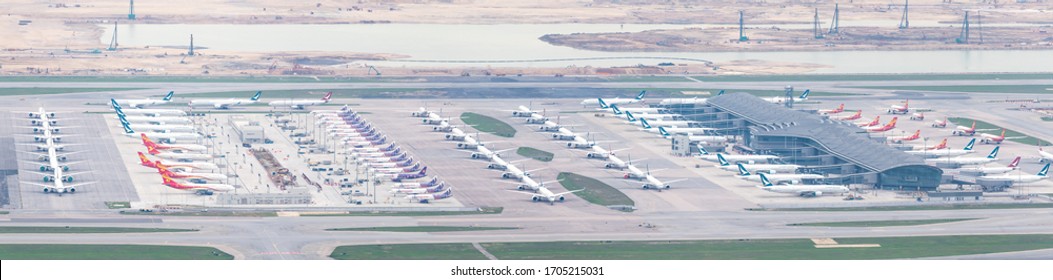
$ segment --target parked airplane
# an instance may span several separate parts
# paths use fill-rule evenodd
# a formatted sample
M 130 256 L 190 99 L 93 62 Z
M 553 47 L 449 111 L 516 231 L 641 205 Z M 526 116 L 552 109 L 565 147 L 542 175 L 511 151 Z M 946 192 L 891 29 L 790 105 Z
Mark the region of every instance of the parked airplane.
M 984 176 L 979 177 L 985 179 L 998 180 L 1004 180 L 1009 181 L 1015 184 L 1025 183 L 1029 183 L 1036 182 L 1048 178 L 1048 172 L 1051 164 L 1047 163 L 1036 175 L 1024 174 L 1018 174 L 1014 175 L 1008 174 Z
M 180 160 L 211 160 L 214 156 L 210 154 L 188 153 L 161 152 L 155 148 L 151 146 L 147 146 L 148 153 L 157 157 L 165 159 Z
M 767 191 L 779 193 L 792 193 L 802 197 L 815 197 L 823 195 L 825 193 L 846 193 L 850 191 L 847 187 L 838 185 L 799 185 L 795 184 L 789 185 L 774 185 L 767 176 L 763 174 L 759 174 L 762 185 L 760 188 Z
M 196 170 L 213 170 L 218 169 L 218 166 L 212 163 L 206 162 L 191 162 L 165 161 L 161 160 L 157 161 L 151 161 L 141 152 L 137 152 L 142 166 L 150 167 L 155 169 L 161 166 L 171 169 Z
M 945 137 L 942 141 L 934 145 L 930 146 L 923 146 L 925 145 L 917 146 L 913 146 L 912 149 L 915 150 L 937 150 L 946 149 L 948 148 L 947 144 L 947 140 Z
M 417 194 L 434 193 L 443 192 L 445 189 L 445 183 L 440 184 L 432 187 L 418 188 L 392 188 L 389 193 L 396 194 Z
M 554 193 L 546 187 L 540 185 L 536 190 L 536 192 L 526 192 L 522 191 L 510 190 L 508 191 L 519 193 L 527 194 L 532 196 L 531 200 L 535 202 L 546 202 L 550 203 L 550 205 L 557 201 L 562 202 L 565 200 L 564 194 L 567 194 L 584 190 L 584 189 L 577 190 L 557 193 Z
M 973 149 L 976 140 L 974 137 L 962 150 L 945 149 L 927 150 L 905 151 L 905 153 L 915 155 L 926 157 L 935 157 L 954 156 L 958 156 L 963 155 L 974 152 Z
M 889 123 L 883 126 L 879 127 L 864 127 L 863 129 L 867 131 L 868 132 L 885 132 L 895 128 L 898 120 L 898 117 L 894 117 Z
M 226 180 L 227 176 L 223 174 L 215 173 L 203 173 L 181 172 L 169 170 L 166 165 L 160 164 L 162 165 L 157 165 L 158 174 L 162 174 L 171 178 L 180 179 L 200 179 L 216 181 Z
M 925 118 L 924 113 L 913 113 L 909 119 L 915 121 L 923 121 Z
M 111 106 L 115 111 L 120 110 L 127 114 L 150 116 L 156 117 L 159 116 L 186 116 L 186 112 L 182 110 L 174 109 L 124 109 L 116 100 L 111 98 L 110 101 Z
M 643 102 L 646 93 L 646 89 L 637 94 L 635 98 L 616 98 L 604 100 L 604 102 L 608 105 L 635 104 L 633 103 Z M 590 106 L 595 106 L 600 105 L 599 98 L 595 99 L 586 99 L 581 102 L 581 105 Z
M 974 121 L 971 127 L 957 126 L 955 130 L 953 132 L 952 130 L 952 135 L 965 136 L 971 136 L 975 134 L 976 132 L 976 121 Z
M 872 121 L 868 122 L 860 122 L 856 123 L 857 126 L 863 128 L 871 127 L 876 126 L 880 124 L 880 115 L 875 117 Z
M 529 117 L 539 112 L 537 112 L 525 106 L 520 105 L 517 109 L 512 112 L 513 117 Z
M 610 105 L 608 109 L 603 108 L 605 105 L 601 98 L 601 108 L 596 110 L 602 110 L 612 112 L 614 117 L 618 117 L 625 112 L 652 114 L 658 114 L 660 113 L 665 109 L 659 108 L 639 107 L 633 108 L 623 108 L 616 105 Z
M 855 120 L 860 119 L 861 117 L 862 110 L 858 110 L 855 114 L 848 116 L 834 116 L 830 117 L 831 119 L 844 121 Z
M 430 115 L 436 113 L 434 112 L 429 110 L 424 107 L 420 107 L 419 110 L 411 113 L 411 116 L 416 117 L 421 117 L 421 118 L 430 116 Z
M 404 180 L 414 179 L 421 178 L 425 177 L 427 172 L 427 167 L 423 167 L 419 172 L 415 173 L 401 173 L 396 175 L 392 179 L 393 182 L 400 182 Z
M 761 98 L 763 99 L 770 102 L 778 104 L 784 103 L 790 100 L 785 97 L 786 96 L 774 96 L 776 97 L 771 97 Z M 793 102 L 799 102 L 807 100 L 808 97 L 810 93 L 810 90 L 805 90 L 799 97 L 793 98 Z
M 165 132 L 147 132 L 137 133 L 132 129 L 131 129 L 127 123 L 122 123 L 122 128 L 123 126 L 125 136 L 136 138 L 141 138 L 143 134 L 152 139 L 159 139 L 164 142 L 171 143 L 175 143 L 178 141 L 198 141 L 202 136 L 196 133 Z
M 973 172 L 980 173 L 984 175 L 991 174 L 997 174 L 1006 173 L 1011 171 L 1016 170 L 1021 158 L 1022 157 L 1018 156 L 1007 166 L 1003 167 L 997 166 L 993 167 L 989 166 L 978 166 L 964 167 L 959 169 L 959 171 Z
M 894 143 L 901 143 L 905 141 L 911 141 L 915 140 L 920 139 L 920 130 L 915 130 L 917 131 L 913 134 L 908 136 L 895 136 L 890 138 L 890 141 Z
M 147 106 L 166 104 L 170 102 L 174 95 L 174 91 L 170 91 L 160 100 L 148 99 L 123 99 L 113 100 L 117 104 L 135 108 L 143 108 Z
M 273 101 L 268 103 L 269 106 L 274 107 L 280 107 L 287 106 L 296 109 L 303 110 L 307 106 L 311 106 L 325 104 L 329 103 L 330 99 L 332 95 L 332 92 L 327 92 L 326 95 L 319 100 L 317 99 L 303 99 L 283 100 Z
M 1040 147 L 1038 151 L 1038 152 L 1040 159 L 1040 163 L 1043 162 L 1053 162 L 1053 153 L 1048 152 L 1043 150 L 1044 149 Z
M 709 153 L 702 145 L 695 146 L 698 148 L 701 154 L 699 158 L 706 160 L 713 161 L 719 161 L 719 156 L 730 162 L 738 163 L 741 162 L 753 163 L 756 162 L 767 162 L 771 160 L 778 159 L 778 157 L 773 155 L 744 155 L 722 154 L 718 154 L 714 155 Z
M 653 126 L 680 126 L 687 127 L 692 121 L 680 120 L 650 120 L 649 123 Z M 643 119 L 637 118 L 630 112 L 625 112 L 627 121 L 633 123 Z
M 690 134 L 698 133 L 700 134 L 713 129 L 697 127 L 680 127 L 673 126 L 669 127 L 658 127 L 658 132 L 661 137 L 666 138 L 672 137 L 673 134 Z M 649 125 L 644 128 L 649 127 Z
M 736 172 L 739 171 L 738 165 L 742 166 L 748 170 L 753 170 L 759 173 L 793 173 L 802 166 L 790 164 L 744 164 L 732 165 L 722 155 L 718 154 L 717 156 L 719 164 L 715 167 L 728 171 Z
M 829 115 L 830 114 L 837 114 L 843 112 L 844 112 L 844 105 L 842 102 L 837 108 L 833 109 L 822 109 L 818 110 L 818 113 L 823 114 Z
M 262 94 L 262 91 L 257 91 L 251 98 L 247 99 L 238 99 L 234 98 L 220 99 L 195 99 L 190 101 L 189 106 L 192 107 L 212 107 L 216 109 L 229 109 L 230 107 L 237 106 L 249 105 L 257 103 Z
M 227 192 L 235 190 L 233 186 L 225 184 L 215 184 L 179 183 L 166 175 L 162 174 L 163 184 L 169 187 L 180 190 L 194 191 L 199 194 L 206 195 L 216 191 L 221 192 Z
M 926 159 L 925 162 L 929 164 L 944 163 L 962 165 L 970 165 L 983 164 L 990 163 L 995 161 L 1000 147 L 996 146 L 988 156 L 984 157 L 952 157 L 937 159 Z
M 981 139 L 981 143 L 986 144 L 1001 144 L 1004 140 L 1013 139 L 1017 139 L 1024 138 L 1023 136 L 1007 137 L 1005 136 L 1006 130 L 1002 129 L 1001 135 L 997 135 L 985 133 L 980 134 Z
M 944 119 L 940 120 L 935 120 L 931 126 L 934 128 L 945 128 L 947 125 L 948 121 L 947 119 Z
M 436 194 L 423 194 L 407 195 L 406 198 L 410 200 L 417 201 L 420 203 L 429 203 L 432 201 L 444 199 L 452 196 L 452 188 L 448 188 L 445 192 Z
M 897 114 L 905 114 L 909 113 L 912 109 L 916 111 L 924 111 L 928 109 L 922 108 L 911 108 L 909 105 L 909 99 L 903 102 L 903 105 L 894 104 L 890 106 L 887 112 L 894 115 Z
M 186 125 L 160 125 L 141 123 L 134 124 L 129 122 L 129 127 L 135 130 L 147 131 L 156 132 L 195 132 L 197 129 L 192 126 Z
M 440 182 L 437 176 L 433 176 L 431 180 L 423 182 L 418 182 L 400 183 L 392 185 L 395 188 L 425 188 L 434 186 L 440 183 Z
M 190 119 L 185 117 L 171 116 L 128 116 L 121 111 L 122 110 L 117 110 L 117 118 L 123 123 L 149 124 L 158 125 L 170 125 L 172 124 L 183 125 L 191 123 Z
M 813 180 L 824 179 L 824 176 L 816 174 L 789 174 L 768 174 L 767 179 L 773 181 L 777 184 L 784 183 L 782 182 L 795 183 L 801 180 L 809 179 Z M 736 177 L 749 181 L 762 182 L 760 174 L 754 175 L 740 163 L 737 165 L 740 175 Z

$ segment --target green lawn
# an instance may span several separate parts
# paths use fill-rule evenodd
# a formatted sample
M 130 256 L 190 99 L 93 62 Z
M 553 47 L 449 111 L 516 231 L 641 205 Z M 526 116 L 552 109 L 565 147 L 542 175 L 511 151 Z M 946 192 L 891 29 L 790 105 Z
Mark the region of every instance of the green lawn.
M 10 213 L 7 211 L 0 211 L 0 215 L 5 215 Z
M 448 232 L 471 231 L 503 230 L 519 229 L 514 227 L 486 227 L 464 226 L 404 226 L 402 227 L 376 227 L 354 228 L 341 228 L 325 229 L 328 231 L 370 231 L 393 232 Z
M 516 132 L 515 128 L 500 120 L 487 116 L 470 112 L 465 112 L 461 114 L 460 119 L 466 124 L 480 131 L 507 138 L 514 137 Z
M 975 218 L 964 218 L 962 219 L 939 219 L 917 220 L 893 220 L 871 221 L 834 222 L 818 223 L 803 223 L 787 224 L 790 226 L 808 226 L 831 227 L 883 227 L 906 226 L 924 225 L 946 223 L 964 221 L 975 220 Z
M 181 229 L 159 228 L 109 227 L 34 227 L 12 226 L 0 226 L 0 234 L 13 234 L 30 233 L 57 234 L 72 233 L 145 233 L 168 232 L 196 232 L 196 229 Z
M 232 260 L 232 256 L 218 249 L 210 247 L 142 245 L 111 245 L 49 244 L 0 244 L 0 259 L 9 260 Z
M 553 153 L 545 151 L 530 147 L 519 147 L 516 152 L 518 155 L 534 159 L 540 161 L 545 162 L 549 162 L 553 159 L 554 155 Z
M 484 260 L 488 258 L 468 243 L 448 243 L 446 244 L 408 244 L 386 245 L 368 245 L 342 246 L 335 248 L 330 257 L 339 260 Z
M 105 206 L 106 205 L 108 209 L 122 209 L 131 208 L 130 202 L 105 202 Z
M 607 81 L 614 82 L 691 82 L 683 76 L 614 76 L 606 79 Z
M 1037 94 L 1053 94 L 1053 83 L 1046 85 L 970 85 L 948 86 L 885 86 L 863 87 L 857 87 L 861 88 L 897 90 L 933 91 L 954 92 L 998 93 L 1014 93 Z
M 905 206 L 884 206 L 862 207 L 841 207 L 819 208 L 751 208 L 746 210 L 759 211 L 913 211 L 936 210 L 953 210 L 976 209 L 1011 209 L 1044 208 L 1053 208 L 1053 203 L 1015 203 L 1013 204 L 963 204 L 941 205 Z
M 127 91 L 134 90 L 140 90 L 145 88 L 67 88 L 34 87 L 30 88 L 0 88 L 0 96 L 27 95 L 56 94 L 70 93 L 93 92 Z
M 957 117 L 952 117 L 947 120 L 958 125 L 967 126 L 971 126 L 972 122 L 976 120 L 977 138 L 980 133 L 985 133 L 997 135 L 1001 134 L 1001 127 L 982 121 L 969 118 Z M 1048 146 L 1052 144 L 1049 141 L 1043 140 L 1012 130 L 1007 129 L 1005 135 L 1007 138 L 1012 137 L 1021 137 L 1023 138 L 1009 139 L 1005 140 L 1010 141 L 1028 145 L 1035 145 Z M 979 131 L 981 130 L 990 130 L 988 131 Z
M 631 206 L 635 205 L 634 201 L 618 190 L 604 183 L 592 178 L 568 172 L 563 172 L 558 175 L 557 179 L 563 187 L 570 191 L 585 189 L 582 191 L 572 193 L 591 203 L 604 206 L 622 205 Z
M 808 239 L 763 239 L 638 241 L 594 241 L 481 243 L 485 249 L 499 259 L 506 260 L 569 260 L 590 259 L 613 260 L 855 260 L 917 258 L 1021 251 L 1053 248 L 1053 235 L 1035 235 L 922 236 L 863 238 L 834 238 L 840 244 L 880 244 L 875 248 L 815 248 L 813 242 Z M 468 243 L 452 243 L 448 244 L 416 244 L 341 246 L 331 256 L 337 259 L 482 259 L 482 255 Z
M 973 74 L 814 74 L 792 75 L 730 75 L 708 76 L 695 76 L 692 78 L 707 82 L 761 82 L 766 81 L 775 82 L 779 81 L 792 82 L 815 81 L 896 81 L 919 80 L 984 80 L 1007 79 L 1053 79 L 1053 73 L 991 73 L 989 74 L 979 73 Z
M 358 211 L 341 213 L 327 214 L 310 214 L 308 213 L 300 214 L 300 216 L 305 217 L 318 216 L 316 217 L 337 216 L 440 216 L 463 215 L 492 214 L 499 214 L 503 212 L 503 207 L 480 207 L 480 211 L 409 211 L 397 212 L 387 211 L 365 212 Z
M 206 83 L 337 83 L 360 82 L 382 82 L 391 81 L 397 79 L 364 77 L 341 78 L 337 77 L 317 77 L 317 78 L 305 76 L 261 76 L 257 77 L 249 76 L 0 76 L 0 82 L 106 82 L 111 83 L 134 82 L 183 82 Z

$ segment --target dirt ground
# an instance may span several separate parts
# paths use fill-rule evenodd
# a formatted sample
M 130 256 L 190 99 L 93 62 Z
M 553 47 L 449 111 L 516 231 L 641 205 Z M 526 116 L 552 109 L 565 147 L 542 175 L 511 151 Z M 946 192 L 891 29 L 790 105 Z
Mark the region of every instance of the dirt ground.
M 753 0 L 725 1 L 708 0 L 664 2 L 637 0 L 585 0 L 517 1 L 480 0 L 314 1 L 265 0 L 250 1 L 197 0 L 193 1 L 139 1 L 134 8 L 138 23 L 231 24 L 372 24 L 395 23 L 480 24 L 543 23 L 624 23 L 725 24 L 737 22 L 738 10 L 743 10 L 756 29 L 750 31 L 751 43 L 722 43 L 728 50 L 753 49 L 781 44 L 753 44 L 762 40 L 780 42 L 788 48 L 815 48 L 815 40 L 784 38 L 802 38 L 799 31 L 774 33 L 763 28 L 774 24 L 809 24 L 815 8 L 820 8 L 822 21 L 827 21 L 835 1 Z M 128 0 L 69 2 L 49 0 L 5 0 L 0 7 L 0 54 L 0 74 L 131 74 L 320 75 L 366 75 L 368 61 L 400 58 L 400 54 L 374 54 L 339 52 L 279 53 L 226 52 L 186 58 L 180 55 L 186 50 L 153 47 L 148 49 L 131 48 L 116 52 L 91 53 L 99 47 L 98 39 L 104 31 L 98 25 L 128 18 Z M 496 69 L 472 66 L 411 69 L 386 69 L 384 74 L 427 75 L 458 75 L 466 71 L 475 74 L 487 72 L 532 75 L 577 74 L 706 73 L 726 71 L 768 73 L 796 73 L 814 70 L 814 65 L 788 65 L 749 61 L 722 65 L 715 70 L 711 65 L 699 64 L 660 68 L 561 68 Z M 995 4 L 957 0 L 914 0 L 911 6 L 911 21 L 957 24 L 963 10 L 983 10 L 985 22 L 1053 24 L 1053 3 L 1018 3 L 1011 1 Z M 654 49 L 657 41 L 668 42 L 663 48 L 695 48 L 714 38 L 736 38 L 735 30 L 712 29 L 719 34 L 678 34 L 663 30 L 636 36 L 602 34 L 603 39 L 596 42 L 579 38 L 565 38 L 556 42 L 582 48 L 617 49 Z M 887 0 L 855 0 L 839 5 L 842 20 L 898 22 L 903 9 Z M 335 66 L 297 66 L 298 59 L 334 57 L 356 60 L 354 64 Z M 884 34 L 896 31 L 843 28 L 845 36 Z M 933 31 L 941 38 L 958 33 L 952 28 L 948 31 Z M 829 39 L 839 48 L 848 45 L 836 39 Z M 1005 34 L 1033 38 L 1029 32 Z M 985 40 L 997 40 L 993 36 L 988 31 Z M 978 48 L 996 47 L 994 43 Z

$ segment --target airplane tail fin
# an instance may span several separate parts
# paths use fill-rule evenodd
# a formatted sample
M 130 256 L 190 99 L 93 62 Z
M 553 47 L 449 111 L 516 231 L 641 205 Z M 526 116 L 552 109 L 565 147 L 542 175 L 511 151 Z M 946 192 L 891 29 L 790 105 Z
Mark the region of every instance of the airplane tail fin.
M 921 129 L 917 130 L 916 131 L 911 137 L 911 138 L 915 138 L 920 137 L 920 130 Z
M 610 105 L 610 107 L 612 110 L 614 114 L 619 115 L 623 113 L 620 109 L 621 108 L 618 108 L 616 104 L 612 104 L 614 105 Z
M 635 99 L 638 100 L 643 100 L 645 96 L 646 92 L 646 90 L 642 90 L 636 97 Z
M 140 137 L 144 146 L 148 147 L 154 147 L 156 144 L 145 135 L 145 133 L 140 133 Z
M 966 146 L 962 149 L 969 151 L 973 150 L 976 139 L 974 138 L 969 142 L 968 142 Z
M 256 101 L 261 97 L 262 93 L 262 91 L 257 91 L 254 95 L 254 96 L 250 98 L 250 100 L 255 101 Z
M 987 158 L 994 159 L 996 158 L 1000 148 L 1000 146 L 996 146 L 992 151 L 987 157 Z
M 730 165 L 728 161 L 721 155 L 723 154 L 718 154 L 717 156 L 719 164 L 722 166 L 728 166 Z
M 418 173 L 418 174 L 424 176 L 422 175 L 426 175 L 427 171 L 427 166 L 423 167 Z
M 631 112 L 626 111 L 625 113 L 628 120 L 628 121 L 633 122 L 635 122 L 637 120 L 631 113 Z
M 837 109 L 837 111 L 843 111 L 844 109 L 844 103 L 841 103 Z
M 644 119 L 640 119 L 641 126 L 646 129 L 650 129 L 653 127 Z
M 974 121 L 971 127 L 972 130 L 975 130 L 976 126 L 976 121 Z
M 154 146 L 147 146 L 148 153 L 152 155 L 156 155 L 160 153 Z
M 171 92 L 167 93 L 163 99 L 163 101 L 170 101 L 174 96 L 174 91 L 169 91 Z
M 891 129 L 891 128 L 895 128 L 896 124 L 898 120 L 898 117 L 894 117 L 885 127 Z
M 697 144 L 696 146 L 701 154 L 704 155 L 708 155 L 709 153 L 701 144 Z
M 810 93 L 810 89 L 808 89 L 804 91 L 799 98 L 799 99 L 803 100 L 808 98 L 808 96 Z
M 170 177 L 165 174 L 161 174 L 161 176 L 163 180 L 163 184 L 168 185 L 174 184 L 175 183 Z
M 115 99 L 111 98 L 110 100 L 111 106 L 112 107 L 116 110 L 120 110 L 121 108 L 121 107 Z
M 740 174 L 740 175 L 745 176 L 750 176 L 751 174 L 748 170 L 744 168 L 744 166 L 740 163 L 737 164 Z
M 763 187 L 769 187 L 773 186 L 773 185 L 769 179 L 762 173 L 759 174 Z
M 130 128 L 128 123 L 126 122 L 122 122 L 122 128 L 124 129 L 125 133 L 129 134 L 133 134 L 136 132 Z M 123 118 L 122 119 L 123 121 Z
M 719 91 L 717 95 L 718 96 L 723 95 L 725 93 L 725 89 L 724 91 L 723 89 Z
M 1000 137 L 1004 138 L 1005 137 L 1006 129 L 1002 129 L 1002 131 Z
M 1039 176 L 1040 176 L 1044 177 L 1048 175 L 1048 172 L 1051 164 L 1049 163 L 1047 163 L 1039 173 L 1036 174 Z
M 138 154 L 138 156 L 142 164 L 148 164 L 152 162 L 141 152 L 137 152 Z
M 658 129 L 662 136 L 669 136 L 672 135 L 668 133 L 664 128 L 665 127 L 659 127 Z
M 333 93 L 330 91 L 331 92 L 327 92 L 325 96 L 322 99 L 323 102 L 328 102 L 330 100 Z
M 600 108 L 605 109 L 609 108 L 609 107 L 606 103 L 602 98 L 598 98 L 597 97 Z
M 1017 167 L 1022 157 L 1018 156 L 1008 165 L 1008 167 L 1013 168 Z

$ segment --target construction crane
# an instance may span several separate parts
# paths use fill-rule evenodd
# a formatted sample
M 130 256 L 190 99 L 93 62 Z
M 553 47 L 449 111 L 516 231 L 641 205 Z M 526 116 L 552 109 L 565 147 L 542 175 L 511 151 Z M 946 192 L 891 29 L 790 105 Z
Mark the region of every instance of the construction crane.
M 113 36 L 109 45 L 107 48 L 108 51 L 116 51 L 118 47 L 118 45 L 117 38 L 118 40 L 117 22 L 115 20 L 114 24 L 114 27 Z
M 824 38 L 824 35 L 821 30 L 822 29 L 819 20 L 818 10 L 819 9 L 815 8 L 814 19 L 814 29 L 813 27 L 814 35 L 815 39 L 820 39 Z
M 739 36 L 738 40 L 741 42 L 749 40 L 747 36 L 745 36 L 744 31 L 744 11 L 740 9 L 739 14 Z
M 832 21 L 830 28 L 828 32 L 830 34 L 838 34 L 839 32 L 839 5 L 835 3 L 835 9 Z
M 969 21 L 968 19 L 969 15 L 968 11 L 966 11 L 964 17 L 962 27 L 962 29 L 959 37 L 955 39 L 955 42 L 959 44 L 968 44 L 970 30 L 969 29 Z
M 899 29 L 905 29 L 909 28 L 908 10 L 909 6 L 909 0 L 905 0 L 904 9 L 904 10 L 899 27 Z
M 134 0 L 130 0 L 130 6 L 128 15 L 127 15 L 129 20 L 135 20 L 136 18 L 136 16 L 134 12 Z
M 370 75 L 371 73 L 375 73 L 376 76 L 380 76 L 381 74 L 382 73 L 373 66 L 369 65 L 367 65 L 368 67 L 367 71 L 367 75 Z

